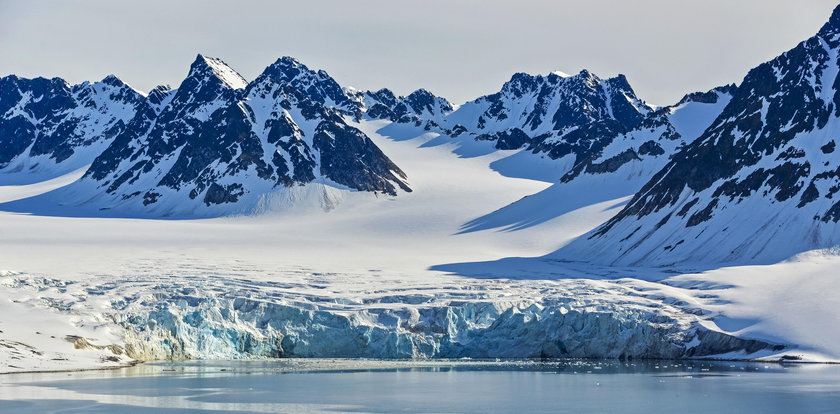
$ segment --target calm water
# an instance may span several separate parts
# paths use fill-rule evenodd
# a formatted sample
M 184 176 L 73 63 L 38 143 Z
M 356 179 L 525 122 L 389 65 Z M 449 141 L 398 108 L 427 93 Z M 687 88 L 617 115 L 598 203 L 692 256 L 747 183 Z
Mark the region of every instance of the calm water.
M 840 412 L 840 365 L 795 365 L 683 362 L 633 363 L 564 361 L 540 362 L 439 361 L 426 363 L 389 361 L 326 360 L 287 360 L 283 361 L 243 361 L 145 365 L 121 370 L 52 374 L 19 374 L 0 376 L 0 413 L 100 413 L 267 412 L 474 413 L 836 413 Z

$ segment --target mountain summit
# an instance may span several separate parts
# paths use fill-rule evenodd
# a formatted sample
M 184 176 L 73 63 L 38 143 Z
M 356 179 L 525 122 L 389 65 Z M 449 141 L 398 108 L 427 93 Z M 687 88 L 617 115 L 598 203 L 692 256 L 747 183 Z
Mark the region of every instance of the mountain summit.
M 34 152 L 40 150 L 35 128 L 45 125 L 45 114 L 71 111 L 78 106 L 86 111 L 75 117 L 63 116 L 48 125 L 60 125 L 77 119 L 92 111 L 83 102 L 108 102 L 108 107 L 93 107 L 107 122 L 93 122 L 97 130 L 86 129 L 79 137 L 99 143 L 99 152 L 86 160 L 93 163 L 79 182 L 46 195 L 65 205 L 131 215 L 185 217 L 210 216 L 266 210 L 276 203 L 289 203 L 306 197 L 328 209 L 336 202 L 330 194 L 341 189 L 397 196 L 398 191 L 410 191 L 404 173 L 360 130 L 350 125 L 345 117 L 360 117 L 362 104 L 350 98 L 326 72 L 310 70 L 292 58 L 281 58 L 250 83 L 220 59 L 198 55 L 178 88 L 156 87 L 145 98 L 111 76 L 98 84 L 69 87 L 62 81 L 3 79 L 2 88 L 16 93 L 23 83 L 26 90 L 4 101 L 16 102 L 22 114 L 9 118 L 1 127 L 32 131 L 32 141 L 5 150 L 7 163 L 29 145 Z M 83 145 L 59 130 L 53 135 L 62 139 L 42 145 L 58 157 L 65 142 Z M 32 102 L 33 91 L 48 98 Z M 126 103 L 117 108 L 112 102 L 118 98 Z M 313 185 L 324 190 L 311 191 Z M 95 97 L 108 96 L 108 101 Z
M 596 231 L 563 250 L 561 254 L 625 264 L 668 264 L 678 262 L 765 262 L 782 260 L 798 252 L 840 244 L 840 184 L 840 153 L 836 149 L 840 127 L 840 61 L 840 11 L 839 7 L 818 34 L 778 57 L 751 69 L 720 115 L 698 139 L 683 148 L 639 191 L 622 211 Z
M 145 98 L 114 75 L 110 75 L 98 82 L 70 86 L 60 78 L 47 79 L 43 78 L 25 79 L 12 75 L 0 79 L 0 174 L 17 176 L 22 183 L 49 178 L 69 172 L 87 165 L 108 146 L 134 116 L 145 109 L 147 105 Z
M 509 150 L 525 147 L 534 152 L 547 154 L 552 160 L 570 156 L 573 163 L 589 156 L 606 146 L 613 137 L 635 127 L 651 112 L 651 108 L 638 98 L 623 75 L 608 79 L 602 79 L 588 71 L 584 70 L 573 76 L 562 76 L 552 72 L 546 76 L 517 73 L 497 93 L 485 96 L 463 105 L 447 117 L 446 125 L 454 131 L 465 130 L 477 140 L 492 141 L 498 149 Z

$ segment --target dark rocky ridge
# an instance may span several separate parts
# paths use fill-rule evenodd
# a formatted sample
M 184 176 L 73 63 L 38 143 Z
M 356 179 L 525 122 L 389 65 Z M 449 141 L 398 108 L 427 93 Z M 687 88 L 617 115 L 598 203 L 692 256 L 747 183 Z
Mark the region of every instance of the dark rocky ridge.
M 585 70 L 576 75 L 567 77 L 552 73 L 546 76 L 517 73 L 497 93 L 485 96 L 464 105 L 447 117 L 445 124 L 450 135 L 462 136 L 465 132 L 478 140 L 494 141 L 496 148 L 502 150 L 523 149 L 557 159 L 570 155 L 574 156 L 577 162 L 590 157 L 601 150 L 617 136 L 638 126 L 652 110 L 638 98 L 623 75 L 608 79 L 602 79 Z
M 71 86 L 59 78 L 47 79 L 43 78 L 27 79 L 12 75 L 0 79 L 0 170 L 14 168 L 16 172 L 26 168 L 39 168 L 38 161 L 31 165 L 26 164 L 27 159 L 37 159 L 53 165 L 61 164 L 75 155 L 79 150 L 92 145 L 109 142 L 124 129 L 127 121 L 147 106 L 144 97 L 112 74 L 97 83 L 87 83 Z M 92 158 L 76 160 L 74 165 L 80 166 L 90 162 Z M 16 158 L 19 165 L 9 165 Z
M 692 141 L 697 137 L 691 136 L 685 137 L 680 134 L 670 118 L 673 113 L 688 104 L 717 104 L 723 96 L 730 98 L 736 89 L 736 85 L 727 85 L 704 92 L 698 92 L 687 94 L 676 104 L 659 108 L 651 112 L 636 126 L 611 138 L 607 137 L 603 146 L 599 149 L 591 152 L 584 158 L 577 161 L 569 172 L 562 176 L 560 182 L 570 182 L 582 174 L 608 174 L 616 171 L 623 166 L 633 161 L 643 162 L 647 158 L 670 157 L 676 152 L 677 148 Z M 607 146 L 617 144 L 627 146 L 624 150 L 610 157 L 605 159 L 603 155 Z
M 666 166 L 653 177 L 618 215 L 567 251 L 582 252 L 588 250 L 595 256 L 611 249 L 616 253 L 607 256 L 617 262 L 640 263 L 667 263 L 698 258 L 721 260 L 778 260 L 800 251 L 829 246 L 838 242 L 833 231 L 840 219 L 840 201 L 834 197 L 840 186 L 838 160 L 831 150 L 840 115 L 840 79 L 837 75 L 840 46 L 840 11 L 839 7 L 818 34 L 778 57 L 751 70 L 734 92 L 732 99 L 719 116 L 700 138 L 678 151 Z M 784 233 L 785 243 L 779 241 L 780 232 Z M 670 247 L 665 254 L 661 253 L 662 246 Z
M 397 195 L 397 189 L 411 191 L 405 182 L 405 174 L 365 135 L 345 122 L 343 115 L 360 116 L 361 105 L 350 98 L 325 71 L 314 72 L 292 58 L 280 58 L 252 82 L 226 79 L 236 74 L 220 60 L 198 56 L 191 66 L 188 76 L 175 91 L 157 87 L 147 98 L 154 103 L 131 120 L 127 127 L 95 161 L 82 180 L 103 189 L 116 204 L 125 203 L 150 207 L 162 202 L 181 204 L 199 202 L 206 206 L 235 203 L 248 195 L 307 184 L 321 176 L 350 189 Z M 247 85 L 237 89 L 233 84 Z

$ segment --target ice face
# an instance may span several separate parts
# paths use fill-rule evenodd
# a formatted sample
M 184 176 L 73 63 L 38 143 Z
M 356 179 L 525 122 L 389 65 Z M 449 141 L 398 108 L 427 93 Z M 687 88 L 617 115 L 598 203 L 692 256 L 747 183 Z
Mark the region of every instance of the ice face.
M 409 358 L 524 358 L 545 357 L 672 358 L 783 349 L 765 342 L 745 340 L 704 328 L 697 311 L 653 301 L 615 283 L 608 291 L 597 282 L 577 281 L 547 287 L 520 281 L 507 281 L 502 289 L 469 283 L 458 289 L 445 288 L 389 289 L 380 295 L 322 294 L 303 293 L 296 285 L 231 278 L 198 279 L 173 277 L 161 279 L 71 282 L 52 287 L 18 276 L 14 285 L 21 289 L 37 287 L 39 296 L 56 311 L 72 313 L 89 325 L 106 319 L 120 333 L 126 353 L 137 361 L 282 357 Z
M 592 309 L 569 309 L 556 303 L 516 303 L 508 305 L 488 302 L 470 302 L 450 307 L 434 307 L 358 310 L 351 313 L 308 309 L 298 306 L 247 299 L 202 299 L 193 297 L 176 299 L 159 305 L 162 309 L 115 319 L 125 329 L 128 354 L 139 360 L 211 358 L 296 357 L 385 358 L 532 358 L 536 357 L 657 358 L 674 358 L 709 355 L 740 351 L 755 351 L 772 348 L 770 344 L 745 340 L 702 329 L 672 316 L 618 308 Z

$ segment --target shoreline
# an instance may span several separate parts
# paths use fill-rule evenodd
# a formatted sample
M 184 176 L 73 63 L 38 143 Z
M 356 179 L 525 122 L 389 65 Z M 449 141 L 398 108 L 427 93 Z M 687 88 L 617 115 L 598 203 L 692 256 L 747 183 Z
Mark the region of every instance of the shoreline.
M 550 359 L 528 358 L 456 359 L 439 358 L 419 359 L 382 359 L 360 358 L 259 358 L 255 359 L 201 359 L 146 361 L 135 361 L 121 365 L 101 367 L 79 368 L 73 369 L 10 371 L 0 372 L 0 376 L 9 376 L 17 374 L 42 374 L 75 373 L 98 371 L 107 371 L 144 366 L 148 366 L 168 364 L 209 363 L 217 362 L 221 363 L 242 362 L 280 362 L 284 361 L 307 362 L 321 362 L 325 361 L 340 362 L 401 363 L 405 365 L 416 365 L 412 368 L 422 368 L 424 363 L 433 366 L 453 366 L 474 364 L 492 366 L 519 363 L 528 363 L 547 364 L 578 361 L 583 362 L 620 362 L 624 363 L 635 362 L 671 362 L 675 363 L 684 362 L 729 362 L 755 364 L 792 365 L 840 365 L 840 361 L 819 361 L 746 359 L 718 358 L 697 358 L 675 359 L 641 358 L 628 360 L 605 358 L 560 358 Z M 305 369 L 300 372 L 317 371 L 317 369 Z

